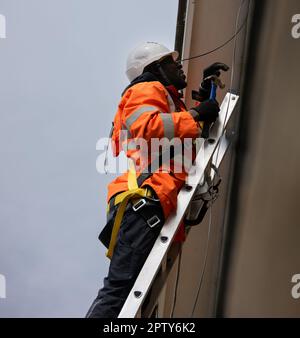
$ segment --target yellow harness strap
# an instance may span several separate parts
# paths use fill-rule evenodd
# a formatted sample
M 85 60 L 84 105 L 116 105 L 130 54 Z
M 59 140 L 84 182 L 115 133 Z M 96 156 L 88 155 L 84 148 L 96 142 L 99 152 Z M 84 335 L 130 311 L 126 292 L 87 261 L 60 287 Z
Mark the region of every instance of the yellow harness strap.
M 116 243 L 117 237 L 123 217 L 126 208 L 129 201 L 134 198 L 139 197 L 145 197 L 147 194 L 147 188 L 139 188 L 137 182 L 136 173 L 134 165 L 131 160 L 129 164 L 128 181 L 128 186 L 129 190 L 122 193 L 116 196 L 115 204 L 119 204 L 116 216 L 115 217 L 112 233 L 108 250 L 106 256 L 111 259 L 112 257 L 114 248 Z

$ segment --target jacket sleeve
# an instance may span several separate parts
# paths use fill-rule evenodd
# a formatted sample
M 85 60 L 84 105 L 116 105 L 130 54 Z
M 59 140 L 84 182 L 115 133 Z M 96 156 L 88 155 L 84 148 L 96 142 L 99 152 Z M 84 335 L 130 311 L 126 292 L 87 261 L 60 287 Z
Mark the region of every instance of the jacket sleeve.
M 190 112 L 186 111 L 176 112 L 170 112 L 169 109 L 167 94 L 161 84 L 157 82 L 144 82 L 136 85 L 128 89 L 121 102 L 122 116 L 122 123 L 129 132 L 132 138 L 143 138 L 148 141 L 152 138 L 161 138 L 165 137 L 169 139 L 176 137 L 181 139 L 186 138 L 195 138 L 199 137 L 200 131 L 199 125 L 194 119 Z

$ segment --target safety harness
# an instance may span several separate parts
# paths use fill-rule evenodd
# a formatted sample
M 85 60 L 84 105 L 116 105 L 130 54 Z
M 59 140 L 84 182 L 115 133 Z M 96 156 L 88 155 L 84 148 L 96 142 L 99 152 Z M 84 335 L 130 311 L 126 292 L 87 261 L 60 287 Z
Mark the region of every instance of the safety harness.
M 137 180 L 135 167 L 132 160 L 129 159 L 128 184 L 128 190 L 118 194 L 110 199 L 107 210 L 109 213 L 110 207 L 118 205 L 118 207 L 114 222 L 110 241 L 108 249 L 106 256 L 111 259 L 113 253 L 121 223 L 122 223 L 123 215 L 130 200 L 133 204 L 132 209 L 136 211 L 143 207 L 146 203 L 145 197 L 153 197 L 153 193 L 151 189 L 141 187 L 142 183 L 149 177 L 153 174 L 152 173 L 146 174 L 141 174 Z M 156 214 L 147 221 L 147 222 L 150 227 L 153 227 L 161 221 Z

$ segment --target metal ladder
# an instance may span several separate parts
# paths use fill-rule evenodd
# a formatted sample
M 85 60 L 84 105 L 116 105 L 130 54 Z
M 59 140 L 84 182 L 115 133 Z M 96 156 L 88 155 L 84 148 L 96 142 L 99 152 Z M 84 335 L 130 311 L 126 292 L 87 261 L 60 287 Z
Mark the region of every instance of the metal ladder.
M 176 258 L 177 253 L 176 249 L 176 245 L 172 245 L 173 239 L 193 197 L 197 187 L 203 179 L 204 174 L 212 160 L 218 169 L 230 144 L 231 135 L 226 135 L 226 128 L 232 116 L 239 98 L 239 96 L 231 93 L 227 93 L 220 107 L 219 118 L 211 129 L 209 139 L 205 141 L 198 153 L 195 160 L 194 165 L 188 176 L 188 182 L 181 190 L 178 195 L 177 208 L 167 219 L 146 261 L 137 278 L 135 283 L 124 304 L 118 318 L 129 318 L 152 317 L 155 312 L 157 317 L 162 317 L 162 311 L 161 304 L 157 303 L 158 297 L 163 298 L 165 293 L 165 283 L 169 272 Z

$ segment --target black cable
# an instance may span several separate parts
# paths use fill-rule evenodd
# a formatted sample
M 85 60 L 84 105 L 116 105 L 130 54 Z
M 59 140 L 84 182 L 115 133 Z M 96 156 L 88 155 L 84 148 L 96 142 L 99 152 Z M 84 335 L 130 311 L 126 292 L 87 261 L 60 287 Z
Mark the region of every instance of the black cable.
M 187 58 L 179 60 L 182 62 L 188 60 L 190 60 L 202 57 L 212 53 L 224 47 L 225 46 L 235 38 L 241 31 L 245 25 L 247 21 L 247 16 L 244 21 L 236 33 L 229 39 L 225 42 L 219 46 L 215 48 L 214 49 L 209 51 L 202 54 L 201 54 Z
M 173 318 L 175 307 L 177 299 L 177 294 L 179 278 L 180 274 L 181 260 L 182 252 L 182 248 L 180 248 L 180 250 L 178 260 L 178 264 L 176 280 L 175 288 L 175 292 L 173 304 L 171 312 L 170 318 Z
M 193 318 L 196 307 L 202 286 L 203 279 L 206 269 L 208 253 L 209 246 L 210 240 L 211 231 L 212 221 L 212 204 L 209 209 L 209 219 L 207 237 L 206 244 L 204 261 L 200 277 L 200 280 L 195 299 L 192 311 L 190 318 Z

